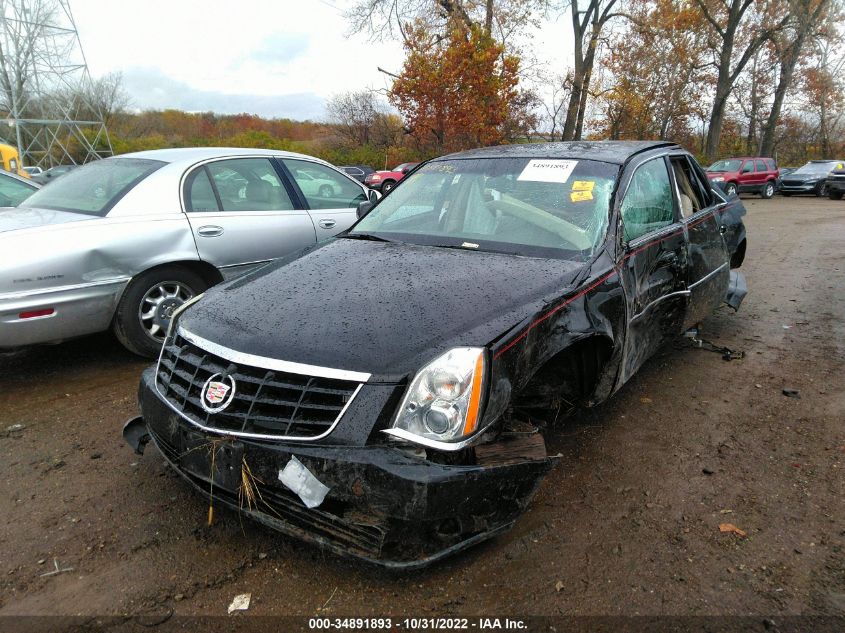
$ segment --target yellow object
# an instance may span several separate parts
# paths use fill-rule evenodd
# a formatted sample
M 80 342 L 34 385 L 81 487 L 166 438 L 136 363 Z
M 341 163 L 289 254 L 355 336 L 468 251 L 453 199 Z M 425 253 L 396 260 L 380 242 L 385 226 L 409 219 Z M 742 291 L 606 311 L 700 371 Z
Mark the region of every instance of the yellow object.
M 579 191 L 572 191 L 570 195 L 571 201 L 573 202 L 588 201 L 593 199 L 592 191 L 586 190 L 581 190 Z
M 0 159 L 2 159 L 2 169 L 10 172 L 25 178 L 30 178 L 29 174 L 21 168 L 19 153 L 16 147 L 8 144 L 0 143 Z
M 468 435 L 476 429 L 478 418 L 481 389 L 482 376 L 484 369 L 484 355 L 479 353 L 476 363 L 469 406 L 464 428 L 464 435 Z
M 593 181 L 575 181 L 572 186 L 572 191 L 587 191 L 592 192 L 596 183 Z

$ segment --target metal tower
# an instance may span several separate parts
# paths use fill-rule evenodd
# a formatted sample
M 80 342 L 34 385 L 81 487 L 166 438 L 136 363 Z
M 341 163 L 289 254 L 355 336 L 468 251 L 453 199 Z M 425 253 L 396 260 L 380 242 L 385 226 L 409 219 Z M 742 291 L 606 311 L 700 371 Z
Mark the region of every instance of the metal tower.
M 84 55 L 69 0 L 0 0 L 0 117 L 5 117 L 5 124 L 0 118 L 0 137 L 10 144 L 17 146 L 23 164 L 47 168 L 57 164 L 83 163 L 113 154 L 111 144 Z

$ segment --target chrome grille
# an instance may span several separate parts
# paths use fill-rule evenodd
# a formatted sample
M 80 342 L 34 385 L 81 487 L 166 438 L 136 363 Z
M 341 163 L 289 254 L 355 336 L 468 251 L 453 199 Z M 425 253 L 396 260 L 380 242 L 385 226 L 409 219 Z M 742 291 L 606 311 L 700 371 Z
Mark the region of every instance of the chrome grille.
M 165 344 L 157 369 L 156 382 L 159 392 L 171 406 L 190 421 L 209 430 L 248 437 L 307 439 L 317 439 L 329 433 L 361 386 L 359 382 L 299 374 L 237 363 L 205 350 L 178 333 Z M 237 385 L 231 402 L 224 410 L 214 413 L 207 412 L 201 405 L 202 390 L 206 382 L 215 374 L 230 375 Z

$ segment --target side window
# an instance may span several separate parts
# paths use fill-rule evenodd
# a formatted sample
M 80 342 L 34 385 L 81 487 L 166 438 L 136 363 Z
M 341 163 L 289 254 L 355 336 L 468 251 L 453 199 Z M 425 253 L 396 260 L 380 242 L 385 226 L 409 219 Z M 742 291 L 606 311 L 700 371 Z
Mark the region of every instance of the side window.
M 27 198 L 34 193 L 35 189 L 10 178 L 0 176 L 0 206 L 16 206 L 22 202 Z
M 744 164 L 742 168 L 741 173 L 749 173 L 753 172 L 754 168 L 754 161 L 749 160 L 744 163 Z
M 709 196 L 700 183 L 691 164 L 686 157 L 677 156 L 670 159 L 678 191 L 679 203 L 682 217 L 689 217 L 709 205 Z
M 219 211 L 220 209 L 206 169 L 204 166 L 198 168 L 188 176 L 186 180 L 185 189 L 186 193 L 185 198 L 187 211 L 200 212 Z
M 770 171 L 775 171 L 777 168 L 777 166 L 774 160 L 775 159 L 768 158 L 764 159 L 766 164 L 768 167 Z
M 367 196 L 359 185 L 328 167 L 317 163 L 292 159 L 283 159 L 282 161 L 288 169 L 305 197 L 311 209 L 324 209 L 355 208 L 359 203 L 367 200 Z
M 658 157 L 640 166 L 634 173 L 621 206 L 621 212 L 625 240 L 630 241 L 645 234 L 674 223 L 674 210 L 672 188 L 664 160 Z
M 756 160 L 756 171 L 760 172 L 764 172 L 768 171 L 767 167 L 764 161 L 762 160 Z
M 243 158 L 212 162 L 206 165 L 221 203 L 223 211 L 269 211 L 292 210 L 294 206 L 270 160 L 265 158 Z

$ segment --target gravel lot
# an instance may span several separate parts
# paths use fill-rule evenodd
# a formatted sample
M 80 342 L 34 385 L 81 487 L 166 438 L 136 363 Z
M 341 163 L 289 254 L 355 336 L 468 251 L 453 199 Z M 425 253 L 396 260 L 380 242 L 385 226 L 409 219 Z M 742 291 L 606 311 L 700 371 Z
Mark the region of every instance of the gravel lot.
M 563 454 L 526 513 L 511 532 L 425 571 L 404 574 L 388 573 L 304 546 L 218 508 L 214 526 L 206 527 L 207 503 L 168 469 L 152 445 L 142 458 L 133 454 L 120 437 L 121 425 L 136 412 L 135 395 L 139 373 L 145 365 L 104 335 L 0 358 L 0 614 L 188 614 L 223 615 L 235 594 L 252 592 L 249 614 L 352 615 L 724 615 L 845 614 L 845 230 L 845 203 L 815 198 L 746 198 L 749 248 L 745 267 L 750 293 L 738 315 L 724 309 L 704 322 L 703 338 L 746 353 L 745 359 L 731 362 L 681 341 L 665 349 L 607 404 L 577 416 L 547 440 L 550 452 Z M 732 523 L 748 536 L 719 532 L 722 523 Z M 784 397 L 783 388 L 799 389 L 801 398 Z

